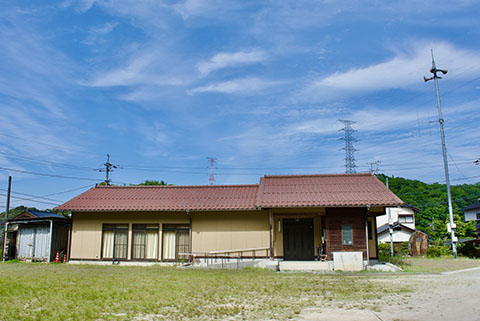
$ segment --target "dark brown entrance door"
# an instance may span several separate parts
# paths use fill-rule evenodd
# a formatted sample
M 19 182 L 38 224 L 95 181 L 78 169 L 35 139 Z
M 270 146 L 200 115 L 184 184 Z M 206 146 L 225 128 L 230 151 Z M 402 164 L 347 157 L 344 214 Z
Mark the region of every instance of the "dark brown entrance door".
M 309 218 L 305 219 L 283 219 L 284 260 L 314 260 L 314 240 L 313 219 Z

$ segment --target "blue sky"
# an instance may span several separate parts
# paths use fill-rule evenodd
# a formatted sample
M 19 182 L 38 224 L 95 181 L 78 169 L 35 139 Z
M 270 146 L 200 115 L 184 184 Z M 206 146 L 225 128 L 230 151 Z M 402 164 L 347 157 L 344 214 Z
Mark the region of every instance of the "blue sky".
M 263 174 L 341 173 L 346 171 L 340 119 L 354 120 L 357 172 L 368 171 L 370 162 L 381 161 L 381 171 L 386 174 L 435 182 L 444 180 L 434 84 L 423 80 L 431 66 L 430 48 L 434 50 L 437 66 L 450 70 L 440 83 L 452 184 L 480 182 L 480 167 L 472 164 L 479 156 L 480 24 L 478 18 L 480 3 L 476 1 L 264 1 L 191 0 L 180 1 L 0 1 L 0 194 L 0 209 L 4 210 L 7 176 L 13 175 L 14 206 L 22 204 L 46 209 L 67 200 L 104 179 L 104 173 L 98 172 L 109 152 L 112 163 L 122 166 L 111 175 L 116 184 L 139 183 L 146 179 L 165 180 L 176 185 L 208 184 L 208 157 L 216 157 L 216 184 L 257 183 Z

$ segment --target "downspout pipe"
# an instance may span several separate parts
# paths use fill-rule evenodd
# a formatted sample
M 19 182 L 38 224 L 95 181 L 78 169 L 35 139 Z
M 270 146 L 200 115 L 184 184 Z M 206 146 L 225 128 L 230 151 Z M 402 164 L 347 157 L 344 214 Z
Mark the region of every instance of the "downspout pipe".
M 72 222 L 70 221 L 68 225 L 68 229 L 67 244 L 67 263 L 70 259 L 70 252 L 71 242 L 71 238 Z
M 189 226 L 190 224 L 189 233 L 189 252 L 191 253 L 193 249 L 192 248 L 192 217 L 188 208 L 186 211 L 186 213 L 189 218 Z M 193 264 L 193 256 L 191 256 L 190 259 L 192 262 Z
M 367 205 L 366 211 L 365 214 L 365 227 L 366 245 L 366 255 L 367 267 L 369 264 L 369 246 L 368 229 L 368 214 L 370 207 L 370 205 Z

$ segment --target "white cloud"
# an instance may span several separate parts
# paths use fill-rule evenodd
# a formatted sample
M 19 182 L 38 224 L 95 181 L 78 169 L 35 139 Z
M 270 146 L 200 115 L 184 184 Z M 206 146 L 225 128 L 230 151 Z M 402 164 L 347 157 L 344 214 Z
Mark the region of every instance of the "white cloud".
M 108 22 L 100 26 L 94 27 L 93 27 L 88 31 L 92 34 L 99 35 L 103 35 L 108 33 L 112 31 L 118 24 L 118 22 Z
M 407 52 L 401 51 L 397 51 L 394 57 L 384 62 L 365 67 L 353 68 L 345 72 L 337 72 L 314 82 L 310 89 L 335 89 L 345 91 L 374 91 L 386 89 L 407 88 L 413 85 L 417 85 L 423 82 L 423 76 L 429 76 L 429 70 L 431 66 L 431 58 L 430 49 L 433 48 L 438 67 L 452 70 L 448 75 L 451 79 L 479 74 L 480 66 L 478 62 L 480 59 L 480 53 L 455 47 L 448 43 L 443 42 L 437 43 L 432 43 L 421 46 L 417 44 L 410 44 L 405 47 L 414 49 Z
M 187 84 L 191 81 L 185 69 L 188 68 L 188 63 L 184 61 L 181 65 L 177 64 L 176 58 L 164 53 L 163 49 L 155 48 L 144 48 L 138 53 L 134 53 L 130 59 L 125 65 L 104 72 L 100 72 L 90 81 L 83 85 L 94 87 L 132 86 L 151 88 L 153 86 L 179 86 Z
M 209 92 L 214 93 L 237 94 L 252 94 L 262 90 L 276 85 L 282 82 L 274 81 L 253 77 L 248 78 L 242 78 L 218 83 L 210 84 L 205 86 L 197 87 L 187 92 L 190 94 L 204 93 Z
M 193 17 L 206 17 L 216 19 L 221 19 L 226 17 L 228 12 L 234 9 L 241 7 L 241 2 L 236 1 L 222 0 L 185 0 L 172 6 L 173 9 L 181 15 L 183 20 L 186 20 Z
M 220 69 L 230 67 L 261 62 L 265 60 L 267 56 L 264 51 L 258 50 L 252 50 L 248 51 L 241 51 L 230 53 L 219 53 L 212 57 L 210 60 L 201 62 L 197 64 L 197 68 L 201 75 L 204 76 L 208 75 L 211 72 Z

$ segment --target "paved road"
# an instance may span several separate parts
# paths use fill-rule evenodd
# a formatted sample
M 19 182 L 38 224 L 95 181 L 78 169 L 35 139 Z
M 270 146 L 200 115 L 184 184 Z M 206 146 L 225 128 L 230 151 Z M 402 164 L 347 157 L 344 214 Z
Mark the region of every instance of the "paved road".
M 397 301 L 390 304 L 383 302 L 380 307 L 381 311 L 377 312 L 369 310 L 349 310 L 338 308 L 309 308 L 301 312 L 301 320 L 319 321 L 327 320 L 342 321 L 414 321 L 480 321 L 480 268 L 434 275 L 400 275 L 398 281 L 412 282 L 421 284 L 415 292 L 403 296 L 399 295 Z

